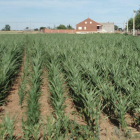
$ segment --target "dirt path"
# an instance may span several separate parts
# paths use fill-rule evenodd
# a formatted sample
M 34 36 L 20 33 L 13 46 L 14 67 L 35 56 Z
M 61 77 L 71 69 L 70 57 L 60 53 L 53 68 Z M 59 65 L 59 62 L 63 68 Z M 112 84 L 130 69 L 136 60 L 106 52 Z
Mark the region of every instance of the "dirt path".
M 131 127 L 131 126 L 133 122 L 133 118 L 128 114 L 126 114 L 126 120 L 128 127 L 129 130 L 131 130 L 132 138 L 128 138 L 124 137 L 123 132 L 121 131 L 112 123 L 110 121 L 107 117 L 106 115 L 102 114 L 101 115 L 101 120 L 100 118 L 101 123 L 100 128 L 100 136 L 101 140 L 125 140 L 127 139 L 132 140 L 140 140 L 140 138 L 135 138 L 138 136 L 140 136 L 140 132 L 138 132 L 135 128 Z M 121 135 L 119 139 L 118 135 L 119 137 L 119 133 L 120 131 L 120 135 Z
M 19 72 L 14 82 L 14 85 L 12 86 L 10 91 L 9 92 L 9 96 L 7 97 L 7 101 L 4 105 L 0 107 L 0 110 L 2 110 L 0 114 L 2 116 L 0 117 L 7 115 L 5 114 L 9 114 L 11 119 L 14 115 L 15 121 L 15 128 L 14 135 L 18 135 L 22 133 L 22 128 L 21 130 L 22 124 L 22 117 L 24 116 L 25 108 L 25 103 L 23 103 L 23 107 L 21 109 L 21 106 L 19 104 L 19 97 L 18 93 L 19 87 L 22 81 L 21 78 L 23 74 L 23 63 L 25 62 L 23 62 Z M 23 61 L 25 59 L 24 57 Z
M 44 70 L 43 75 L 43 80 L 42 78 L 43 82 L 42 84 L 41 91 L 42 93 L 39 101 L 41 105 L 41 116 L 44 118 L 46 118 L 46 116 L 51 116 L 53 111 L 53 109 L 49 102 L 50 93 L 49 92 L 48 82 L 47 75 L 47 71 Z
M 132 117 L 128 112 L 125 116 L 126 118 L 127 125 L 129 130 L 131 130 L 132 136 L 133 137 L 137 137 L 138 136 L 140 140 L 140 133 L 136 128 L 132 127 L 132 125 L 134 122 L 133 118 Z
M 68 93 L 69 93 L 69 89 L 67 85 L 65 84 L 67 83 L 64 83 L 65 91 L 65 95 L 63 95 L 67 98 L 66 99 L 64 103 L 65 106 L 66 104 L 65 113 L 67 115 L 68 115 L 70 120 L 74 120 L 77 124 L 82 125 L 87 125 L 86 120 L 85 122 L 77 111 L 72 99 L 71 98 Z
M 81 118 L 79 113 L 78 113 L 72 100 L 67 94 L 65 94 L 66 98 L 65 103 L 64 103 L 66 106 L 65 110 L 65 114 L 68 115 L 70 120 L 74 120 L 77 124 L 82 125 L 88 125 L 86 123 L 82 118 L 82 116 Z
M 100 120 L 101 124 L 100 125 L 100 139 L 103 140 L 118 140 L 118 138 L 119 137 L 115 136 L 114 131 L 115 133 L 114 129 L 115 131 L 114 126 L 114 124 L 112 124 L 106 115 L 102 114 L 101 114 L 100 118 L 101 116 Z

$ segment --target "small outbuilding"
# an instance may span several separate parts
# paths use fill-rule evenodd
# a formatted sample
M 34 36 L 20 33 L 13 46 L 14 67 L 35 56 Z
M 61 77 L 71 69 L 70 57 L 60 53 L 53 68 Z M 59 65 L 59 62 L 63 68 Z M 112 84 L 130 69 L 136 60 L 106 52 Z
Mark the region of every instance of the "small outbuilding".
M 102 26 L 102 32 L 113 33 L 114 33 L 114 23 L 106 22 L 108 23 L 100 23 Z

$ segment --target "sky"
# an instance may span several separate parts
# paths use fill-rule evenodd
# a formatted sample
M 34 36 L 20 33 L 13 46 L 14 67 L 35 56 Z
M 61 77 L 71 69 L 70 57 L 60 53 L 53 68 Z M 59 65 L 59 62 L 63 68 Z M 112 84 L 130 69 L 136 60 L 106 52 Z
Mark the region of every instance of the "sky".
M 7 24 L 11 25 L 11 30 L 22 30 L 28 27 L 32 29 L 42 27 L 47 27 L 49 26 L 53 28 L 55 26 L 59 26 L 57 25 L 63 24 L 67 26 L 69 24 L 73 26 L 75 29 L 75 25 L 89 17 L 93 20 L 99 23 L 106 22 L 113 22 L 120 27 L 123 27 L 123 23 L 127 21 L 127 17 L 132 19 L 133 15 L 133 10 L 138 10 L 140 7 L 140 0 L 0 0 L 0 31 Z

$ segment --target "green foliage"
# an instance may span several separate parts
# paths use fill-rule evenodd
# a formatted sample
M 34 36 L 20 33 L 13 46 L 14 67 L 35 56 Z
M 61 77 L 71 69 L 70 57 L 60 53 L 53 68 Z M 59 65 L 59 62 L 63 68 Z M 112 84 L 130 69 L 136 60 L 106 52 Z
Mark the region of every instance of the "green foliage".
M 135 20 L 135 29 L 140 29 L 140 11 L 139 9 L 136 13 Z M 129 25 L 129 30 L 132 30 L 133 28 L 133 18 L 131 18 L 130 20 L 129 18 L 128 27 Z
M 70 25 L 71 24 L 67 25 L 67 29 L 75 29 Z
M 29 30 L 29 27 L 24 28 L 27 30 Z
M 27 114 L 27 123 L 30 127 L 30 125 L 33 126 L 39 122 L 40 114 L 40 106 L 39 99 L 41 94 L 40 87 L 42 83 L 42 66 L 43 62 L 42 58 L 43 50 L 37 46 L 40 44 L 33 43 L 35 44 L 30 48 L 27 49 L 28 54 L 27 58 L 28 57 L 30 58 L 31 70 L 29 79 L 30 81 L 30 89 L 27 94 L 28 94 L 27 105 L 28 106 L 26 114 Z M 30 41 L 29 44 L 27 45 L 30 45 Z
M 56 139 L 93 139 L 100 139 L 100 114 L 104 112 L 108 115 L 109 119 L 116 120 L 119 126 L 119 132 L 117 128 L 115 133 L 119 136 L 122 131 L 127 136 L 128 132 L 126 120 L 126 114 L 130 112 L 135 120 L 135 127 L 140 124 L 140 77 L 139 67 L 140 69 L 140 42 L 139 37 L 135 37 L 116 34 L 71 35 L 55 34 L 44 34 L 38 35 L 14 36 L 1 36 L 0 41 L 0 88 L 1 102 L 5 99 L 8 94 L 8 90 L 9 90 L 21 65 L 24 49 L 26 49 L 25 66 L 24 73 L 22 77 L 22 83 L 19 89 L 19 95 L 21 100 L 20 105 L 24 98 L 23 93 L 27 92 L 27 109 L 26 114 L 27 120 L 23 120 L 22 125 L 23 132 L 24 134 L 23 139 Z M 47 69 L 48 74 L 50 97 L 50 101 L 54 110 L 52 118 L 44 119 L 41 122 L 40 109 L 40 102 L 42 78 L 43 71 Z M 67 85 L 69 95 L 73 101 L 79 113 L 87 123 L 87 126 L 77 125 L 76 120 L 71 121 L 65 113 L 65 99 L 67 98 L 65 95 L 65 85 Z M 12 138 L 14 129 L 12 125 L 8 128 L 5 129 L 4 123 L 2 123 L 1 128 L 0 134 L 2 138 L 6 136 Z M 26 84 L 29 84 L 29 90 L 27 91 Z M 7 120 L 7 124 L 14 124 Z M 26 44 L 26 48 L 22 46 Z M 15 40 L 16 36 L 18 40 Z
M 51 101 L 53 108 L 54 106 L 56 116 L 57 118 L 61 118 L 63 116 L 64 112 L 65 106 L 63 105 L 65 100 L 64 93 L 64 88 L 63 84 L 64 82 L 61 75 L 60 74 L 59 66 L 58 64 L 57 57 L 51 57 L 51 55 L 49 55 L 49 60 L 47 62 L 47 67 L 49 71 L 49 84 L 51 95 Z
M 127 33 L 122 34 L 126 36 L 129 34 Z
M 136 14 L 136 19 L 135 24 L 136 22 L 136 29 L 140 29 L 140 10 L 138 10 Z
M 122 28 L 118 28 L 119 31 L 122 31 Z
M 118 30 L 118 26 L 116 25 L 114 25 L 114 29 L 117 30 Z
M 28 71 L 29 67 L 28 60 L 26 55 L 26 51 L 25 54 L 25 58 L 22 63 L 24 63 L 22 65 L 24 66 L 22 78 L 22 82 L 19 86 L 18 95 L 19 93 L 19 104 L 21 107 L 25 96 L 27 92 L 26 85 L 27 87 L 27 77 L 29 72 Z
M 135 91 L 136 86 L 131 74 L 134 72 L 137 75 L 139 75 L 137 71 L 139 69 L 132 69 L 140 66 L 137 58 L 136 60 L 136 55 L 138 58 L 138 51 L 140 46 L 138 42 L 133 37 L 127 36 L 129 37 L 118 35 L 96 35 L 92 36 L 88 35 L 78 36 L 72 36 L 68 39 L 67 36 L 60 35 L 58 38 L 63 36 L 63 39 L 68 40 L 70 40 L 66 42 L 59 41 L 61 47 L 57 46 L 54 51 L 52 42 L 50 47 L 46 48 L 48 49 L 52 56 L 58 57 L 58 64 L 60 61 L 60 66 L 62 66 L 64 71 L 66 80 L 69 86 L 71 93 L 71 95 L 78 108 L 82 111 L 85 116 L 85 118 L 88 122 L 89 126 L 92 126 L 95 131 L 95 137 L 98 137 L 98 130 L 99 122 L 93 125 L 92 124 L 95 120 L 93 116 L 99 112 L 99 114 L 104 110 L 108 115 L 117 120 L 119 125 L 122 130 L 127 130 L 127 127 L 125 123 L 125 117 L 126 112 L 135 108 L 133 103 L 139 101 L 136 101 L 136 96 L 132 96 Z M 122 96 L 118 97 L 114 96 L 119 92 L 125 99 L 125 95 L 127 100 L 121 99 Z M 96 112 L 92 113 L 92 108 L 100 107 Z M 116 101 L 121 108 L 123 105 L 124 111 L 115 105 Z M 98 103 L 101 98 L 103 99 L 99 107 L 98 104 L 91 104 L 94 103 Z M 100 90 L 100 95 L 96 100 L 96 93 L 99 93 Z M 99 120 L 100 115 L 96 115 L 96 120 Z M 121 110 L 123 111 L 123 113 L 120 111 Z M 120 101 L 124 100 L 124 102 Z M 98 106 L 94 107 L 93 106 Z
M 129 18 L 128 25 L 129 30 L 132 30 L 133 28 L 133 18 L 131 18 L 130 20 Z
M 37 28 L 35 28 L 34 31 L 39 31 L 39 29 Z
M 13 140 L 16 138 L 13 137 L 14 131 L 14 122 L 15 124 L 14 116 L 11 120 L 10 117 L 10 115 L 6 113 L 5 117 L 3 117 L 2 122 L 0 125 L 0 139 L 2 140 L 6 139 L 7 140 Z
M 64 25 L 60 24 L 61 25 L 57 26 L 57 29 L 66 29 L 68 28 Z
M 45 29 L 47 28 L 45 27 L 40 27 L 40 30 Z
M 40 139 L 40 128 L 42 124 L 43 123 L 39 122 L 33 126 L 26 124 L 25 121 L 22 120 L 22 124 L 23 138 L 26 140 L 28 139 L 31 140 L 29 139 L 36 140 Z
M 75 29 L 70 25 L 71 24 L 67 25 L 67 28 L 65 25 L 61 24 L 58 26 L 57 25 L 57 29 Z M 55 29 L 55 28 L 54 27 L 54 29 Z
M 12 85 L 14 81 L 15 77 L 17 74 L 19 70 L 19 68 L 21 65 L 21 63 L 23 55 L 23 40 L 22 42 L 16 43 L 17 42 L 10 44 L 8 44 L 5 46 L 3 43 L 0 49 L 3 49 L 1 50 L 0 63 L 0 68 L 1 66 L 0 73 L 0 104 L 3 103 L 8 94 L 9 94 L 8 91 Z M 2 46 L 4 45 L 4 47 Z
M 5 27 L 1 30 L 4 31 L 10 31 L 11 28 L 10 25 L 5 25 Z

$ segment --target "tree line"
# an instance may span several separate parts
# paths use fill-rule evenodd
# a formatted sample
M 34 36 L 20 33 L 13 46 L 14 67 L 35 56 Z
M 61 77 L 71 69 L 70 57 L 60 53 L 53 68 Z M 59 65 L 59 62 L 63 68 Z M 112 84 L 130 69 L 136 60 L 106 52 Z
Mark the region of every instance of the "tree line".
M 49 27 L 51 26 L 45 27 L 40 27 L 39 29 L 37 28 L 34 29 L 34 31 L 39 31 L 39 30 L 47 28 L 48 29 L 74 29 L 70 24 L 66 26 L 62 24 L 60 24 L 60 25 L 56 27 L 54 24 L 54 28 Z M 4 25 L 6 26 L 1 30 L 4 31 L 10 31 L 11 29 L 10 25 L 6 24 L 8 25 Z M 29 27 L 26 27 L 25 30 L 30 30 Z
M 56 27 L 55 24 L 53 28 L 52 28 L 48 26 L 47 29 L 74 29 L 70 24 L 66 26 L 62 24 L 60 24 L 60 25 Z M 47 28 L 45 27 L 40 27 L 40 30 L 43 29 Z

